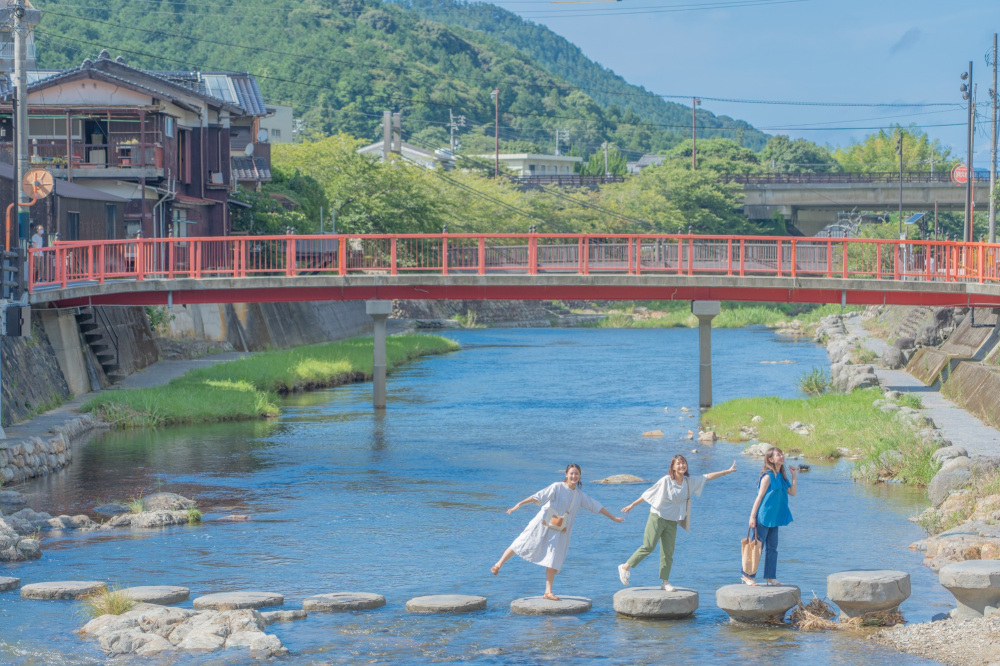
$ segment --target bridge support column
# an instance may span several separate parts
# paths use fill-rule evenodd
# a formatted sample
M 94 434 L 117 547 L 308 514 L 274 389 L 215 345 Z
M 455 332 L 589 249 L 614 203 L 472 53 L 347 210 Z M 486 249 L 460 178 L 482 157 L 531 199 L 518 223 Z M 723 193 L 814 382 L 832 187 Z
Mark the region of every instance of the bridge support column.
M 721 304 L 717 301 L 691 301 L 691 308 L 692 314 L 696 315 L 699 321 L 699 346 L 700 354 L 699 377 L 699 406 L 703 408 L 712 407 L 711 339 L 711 320 L 721 312 Z
M 366 313 L 374 320 L 373 347 L 373 405 L 375 409 L 386 409 L 386 320 L 392 311 L 392 300 L 372 300 L 366 302 Z

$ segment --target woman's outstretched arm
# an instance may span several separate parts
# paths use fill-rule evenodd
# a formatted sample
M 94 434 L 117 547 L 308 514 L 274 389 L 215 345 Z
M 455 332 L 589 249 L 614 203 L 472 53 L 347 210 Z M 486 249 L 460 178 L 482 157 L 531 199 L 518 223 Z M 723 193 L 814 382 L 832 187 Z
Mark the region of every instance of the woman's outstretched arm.
M 607 509 L 602 507 L 600 514 L 605 516 L 617 523 L 622 523 L 625 519 L 621 517 L 617 517 L 608 512 Z
M 791 496 L 795 496 L 797 492 L 797 478 L 798 468 L 795 466 L 791 466 L 790 469 L 792 475 L 791 484 L 788 490 L 788 494 Z
M 736 462 L 734 459 L 732 466 L 728 469 L 716 472 L 709 473 L 705 475 L 706 480 L 711 480 L 727 475 L 736 471 Z
M 640 496 L 639 498 L 629 505 L 623 508 L 622 508 L 621 512 L 627 514 L 634 508 L 638 505 L 645 501 L 643 497 Z
M 533 497 L 528 497 L 517 504 L 513 507 L 507 510 L 507 515 L 511 514 L 523 506 L 527 504 L 539 504 L 539 501 Z
M 756 528 L 756 518 L 759 507 L 766 492 L 770 484 L 770 477 L 766 475 L 761 479 L 759 491 L 752 508 L 749 520 L 749 528 Z

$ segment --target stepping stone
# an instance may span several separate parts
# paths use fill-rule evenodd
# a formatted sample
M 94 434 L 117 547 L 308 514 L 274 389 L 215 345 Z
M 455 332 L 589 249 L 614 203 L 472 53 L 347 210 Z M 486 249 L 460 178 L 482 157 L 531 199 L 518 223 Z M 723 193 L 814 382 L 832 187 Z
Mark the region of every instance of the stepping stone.
M 240 591 L 234 592 L 210 594 L 196 598 L 193 602 L 193 607 L 198 610 L 227 610 L 254 609 L 271 606 L 281 606 L 284 602 L 283 595 L 269 592 L 253 591 Z
M 970 619 L 984 617 L 986 607 L 1000 607 L 1000 560 L 972 560 L 950 564 L 942 568 L 939 573 L 939 583 L 955 596 L 958 606 L 952 613 L 953 619 Z
M 286 611 L 280 611 L 262 612 L 261 615 L 264 620 L 265 624 L 269 625 L 278 622 L 292 621 L 306 618 L 308 613 L 304 610 L 290 610 Z
M 92 581 L 62 581 L 60 582 L 48 582 L 28 584 L 21 588 L 21 597 L 27 599 L 40 599 L 44 600 L 61 599 L 80 599 L 97 592 L 101 592 L 107 589 L 107 583 Z
M 136 601 L 153 604 L 164 605 L 179 603 L 185 601 L 189 598 L 190 592 L 189 588 L 178 586 L 137 586 L 124 589 L 122 592 Z
M 15 589 L 20 585 L 20 579 L 11 577 L 0 577 L 0 591 L 7 591 Z
M 515 599 L 511 604 L 511 612 L 520 615 L 563 615 L 580 614 L 591 610 L 592 606 L 591 600 L 585 597 L 567 596 L 561 596 L 559 601 L 548 600 L 541 596 Z
M 487 605 L 487 599 L 481 596 L 461 595 L 432 595 L 419 597 L 409 600 L 406 604 L 407 612 L 428 613 L 460 613 L 485 609 Z
M 332 593 L 315 595 L 303 600 L 303 611 L 345 611 L 374 609 L 386 605 L 386 600 L 382 595 L 370 593 L 343 592 L 345 593 Z
M 799 587 L 793 586 L 748 586 L 744 584 L 735 584 L 718 588 L 716 595 L 717 605 L 728 614 L 733 621 L 748 623 L 782 622 L 787 611 L 799 603 L 800 595 Z
M 664 591 L 658 587 L 629 587 L 621 590 L 613 595 L 613 609 L 620 614 L 635 618 L 658 619 L 678 619 L 689 617 L 697 610 L 699 603 L 699 596 L 696 591 L 683 588 L 677 588 L 671 592 Z
M 902 571 L 888 570 L 854 570 L 835 573 L 828 576 L 827 583 L 827 597 L 839 607 L 842 618 L 851 618 L 860 616 L 866 613 L 884 611 L 895 609 L 911 595 L 910 575 Z

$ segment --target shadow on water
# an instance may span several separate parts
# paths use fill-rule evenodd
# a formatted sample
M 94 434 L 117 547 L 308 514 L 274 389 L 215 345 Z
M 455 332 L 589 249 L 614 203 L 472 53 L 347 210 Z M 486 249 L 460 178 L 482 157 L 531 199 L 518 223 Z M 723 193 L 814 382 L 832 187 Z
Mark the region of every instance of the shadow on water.
M 681 439 L 698 419 L 677 418 L 680 406 L 694 407 L 697 395 L 697 332 L 688 330 L 477 330 L 449 331 L 464 351 L 415 362 L 390 376 L 388 410 L 372 411 L 370 383 L 289 397 L 280 420 L 107 434 L 79 448 L 71 468 L 24 487 L 36 509 L 59 513 L 87 512 L 99 501 L 169 491 L 197 498 L 206 512 L 206 524 L 140 532 L 53 533 L 45 537 L 42 560 L 4 567 L 27 582 L 46 580 L 105 580 L 122 585 L 177 584 L 189 586 L 193 596 L 238 588 L 282 591 L 289 609 L 315 593 L 354 590 L 384 593 L 389 605 L 368 613 L 310 614 L 309 619 L 270 627 L 294 653 L 289 662 L 306 664 L 470 662 L 488 664 L 531 664 L 583 659 L 620 663 L 694 662 L 924 664 L 865 642 L 853 634 L 799 632 L 785 628 L 734 628 L 714 603 L 715 588 L 738 581 L 738 539 L 744 534 L 759 462 L 741 458 L 738 446 L 694 444 Z M 567 461 L 584 467 L 584 490 L 615 513 L 647 487 L 594 485 L 593 479 L 624 472 L 655 480 L 676 452 L 685 452 L 694 474 L 724 469 L 737 457 L 740 472 L 712 482 L 694 503 L 691 532 L 679 535 L 672 581 L 700 591 L 700 607 L 694 618 L 679 622 L 640 622 L 616 616 L 611 597 L 620 587 L 615 569 L 640 543 L 646 512 L 637 510 L 622 526 L 586 513 L 580 517 L 556 591 L 592 598 L 593 611 L 573 618 L 533 618 L 510 615 L 510 601 L 542 592 L 544 571 L 515 557 L 496 578 L 487 570 L 533 515 L 530 506 L 508 517 L 505 509 L 559 478 Z M 849 568 L 897 568 L 911 573 L 914 594 L 902 609 L 910 620 L 924 620 L 948 607 L 949 596 L 907 545 L 922 535 L 907 519 L 925 504 L 919 492 L 895 486 L 860 487 L 848 479 L 849 462 L 813 464 L 791 506 L 796 521 L 781 533 L 779 577 L 802 588 L 804 598 L 824 595 L 826 574 Z M 715 331 L 715 400 L 762 394 L 796 396 L 795 380 L 804 368 L 826 364 L 825 351 L 811 343 L 782 341 L 764 329 Z M 73 602 L 33 602 L 0 593 L 0 662 L 21 664 L 102 663 L 97 645 L 71 633 L 83 623 Z M 413 596 L 446 593 L 482 594 L 491 600 L 487 611 L 462 617 L 407 615 L 404 602 Z M 163 664 L 244 664 L 246 653 L 168 657 Z M 657 585 L 656 554 L 635 568 L 633 585 Z M 252 514 L 248 523 L 211 522 L 229 512 Z M 663 429 L 663 439 L 642 439 L 643 430 Z

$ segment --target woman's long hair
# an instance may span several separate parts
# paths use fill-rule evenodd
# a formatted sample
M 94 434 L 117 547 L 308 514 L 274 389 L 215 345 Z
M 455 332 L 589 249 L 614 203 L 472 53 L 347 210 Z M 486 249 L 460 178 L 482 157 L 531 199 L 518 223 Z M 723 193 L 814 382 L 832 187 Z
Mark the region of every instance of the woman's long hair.
M 784 478 L 786 482 L 789 480 L 783 462 L 780 466 L 776 466 L 771 460 L 772 456 L 775 452 L 783 453 L 780 448 L 771 446 L 767 449 L 764 456 L 764 460 L 761 475 L 762 476 L 768 472 L 774 472 L 776 476 L 779 474 Z
M 580 473 L 581 477 L 579 481 L 577 482 L 577 486 L 582 486 L 583 483 L 582 478 L 582 470 L 578 464 L 571 463 L 567 465 L 564 474 L 568 474 L 569 470 L 575 468 Z
M 668 474 L 673 481 L 678 484 L 678 480 L 675 475 L 675 465 L 678 461 L 682 461 L 687 464 L 686 458 L 682 455 L 679 454 L 674 456 L 671 460 L 668 472 Z M 686 470 L 682 476 L 689 477 L 689 470 Z

